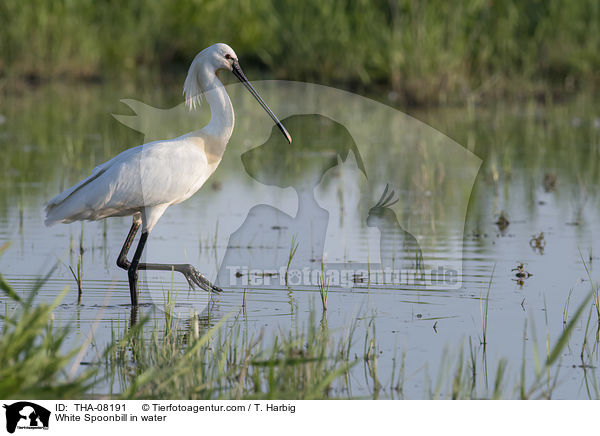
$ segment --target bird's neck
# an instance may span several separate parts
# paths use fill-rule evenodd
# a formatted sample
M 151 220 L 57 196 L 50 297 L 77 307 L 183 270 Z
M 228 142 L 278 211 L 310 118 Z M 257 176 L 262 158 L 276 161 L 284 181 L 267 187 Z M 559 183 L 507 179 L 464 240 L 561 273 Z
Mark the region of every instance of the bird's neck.
M 224 151 L 225 146 L 229 140 L 233 131 L 235 119 L 232 103 L 222 83 L 217 76 L 215 72 L 210 69 L 206 68 L 199 72 L 199 80 L 205 97 L 211 111 L 211 118 L 209 124 L 202 129 L 203 134 L 210 136 L 217 140 L 216 142 L 223 150 L 210 150 L 216 152 L 222 155 Z

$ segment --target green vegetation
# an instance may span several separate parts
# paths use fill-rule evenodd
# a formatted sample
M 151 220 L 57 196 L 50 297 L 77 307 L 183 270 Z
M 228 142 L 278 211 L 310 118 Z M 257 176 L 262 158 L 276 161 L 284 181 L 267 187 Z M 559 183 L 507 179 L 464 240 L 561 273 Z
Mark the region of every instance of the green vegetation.
M 312 321 L 308 327 L 277 336 L 270 347 L 266 346 L 262 334 L 257 337 L 249 337 L 236 320 L 231 325 L 225 325 L 226 317 L 201 335 L 200 330 L 202 319 L 194 317 L 186 324 L 164 332 L 152 328 L 150 339 L 144 339 L 144 329 L 141 325 L 119 342 L 107 362 L 107 367 L 112 371 L 111 378 L 118 380 L 125 398 L 237 399 L 248 398 L 273 399 L 316 399 L 341 396 L 341 391 L 331 392 L 332 386 L 338 382 L 357 361 L 350 361 L 348 356 L 349 344 L 344 338 L 337 343 Z
M 65 340 L 70 333 L 70 326 L 54 327 L 52 311 L 64 295 L 65 291 L 51 304 L 32 304 L 44 280 L 39 281 L 25 302 L 0 275 L 0 287 L 16 310 L 5 309 L 3 333 L 0 337 L 0 397 L 7 398 L 79 398 L 91 395 L 115 398 L 244 399 L 296 399 L 353 398 L 352 383 L 357 383 L 373 397 L 402 398 L 407 354 L 403 353 L 401 359 L 392 358 L 391 376 L 383 375 L 378 368 L 382 360 L 377 343 L 374 318 L 367 319 L 364 338 L 356 338 L 357 320 L 342 334 L 331 335 L 324 314 L 319 324 L 313 310 L 309 323 L 268 339 L 262 333 L 252 338 L 238 320 L 226 316 L 214 325 L 208 318 L 196 315 L 182 323 L 173 318 L 167 301 L 165 311 L 166 321 L 163 326 L 150 326 L 147 317 L 121 332 L 113 332 L 113 340 L 96 359 L 91 369 L 81 369 L 81 359 L 90 343 L 90 337 L 79 347 L 64 351 Z M 600 398 L 593 362 L 595 353 L 590 352 L 587 340 L 594 303 L 591 292 L 580 304 L 554 344 L 546 343 L 546 359 L 540 359 L 535 328 L 531 328 L 533 356 L 533 380 L 527 384 L 526 334 L 523 338 L 523 357 L 520 376 L 511 382 L 509 361 L 498 359 L 494 376 L 488 381 L 485 347 L 479 365 L 476 350 L 469 337 L 469 354 L 465 356 L 462 344 L 456 361 L 446 353 L 439 366 L 434 384 L 425 370 L 426 398 L 468 399 L 473 398 L 551 398 L 559 379 L 560 359 L 585 311 L 589 310 L 581 355 L 585 383 L 589 398 Z M 358 377 L 361 365 L 364 378 Z M 107 382 L 110 390 L 102 391 Z
M 321 274 L 319 277 L 319 292 L 322 305 L 322 308 L 325 312 L 327 309 L 327 303 L 329 291 L 330 277 L 325 275 L 324 265 L 324 261 L 322 258 L 321 263 Z
M 485 347 L 487 344 L 488 317 L 489 300 L 494 272 L 495 272 L 495 265 L 492 271 L 486 295 L 484 299 L 482 295 L 480 295 L 480 305 L 481 317 L 482 331 L 481 344 Z
M 291 263 L 292 262 L 297 250 L 299 246 L 299 242 L 297 242 L 296 235 L 294 234 L 293 233 L 291 241 L 290 250 L 288 257 L 287 265 L 285 275 L 285 280 L 286 286 L 288 283 L 288 273 Z
M 78 363 L 72 363 L 80 348 L 75 348 L 66 352 L 62 349 L 70 329 L 64 326 L 58 327 L 54 326 L 52 312 L 68 291 L 67 287 L 52 304 L 33 304 L 35 296 L 44 282 L 40 280 L 32 290 L 27 300 L 22 300 L 0 275 L 0 287 L 17 307 L 11 311 L 5 305 L 4 314 L 0 316 L 3 325 L 0 337 L 0 399 L 15 398 L 64 399 L 83 397 L 95 383 L 95 370 L 88 370 L 75 374 L 73 370 L 67 371 L 69 367 L 76 368 Z
M 0 72 L 6 77 L 23 77 L 35 80 L 51 77 L 104 78 L 115 74 L 138 77 L 143 69 L 166 71 L 186 68 L 199 50 L 215 42 L 227 42 L 235 48 L 247 69 L 266 70 L 264 77 L 292 80 L 310 81 L 360 89 L 384 88 L 393 91 L 391 97 L 410 104 L 439 103 L 468 97 L 558 93 L 598 84 L 600 67 L 600 5 L 594 0 L 571 2 L 566 0 L 506 1 L 471 0 L 464 2 L 402 0 L 372 2 L 365 0 L 322 2 L 315 0 L 305 2 L 265 0 L 201 1 L 179 0 L 169 2 L 132 0 L 125 3 L 113 1 L 98 3 L 91 0 L 55 2 L 7 0 L 0 3 Z
M 100 349 L 91 365 L 80 365 L 89 343 L 68 346 L 74 331 L 52 319 L 60 298 L 49 304 L 34 299 L 44 282 L 36 284 L 26 301 L 0 276 L 0 287 L 7 297 L 0 320 L 0 398 L 79 398 L 91 395 L 131 398 L 354 398 L 356 390 L 367 397 L 404 398 L 404 385 L 425 383 L 424 398 L 551 398 L 560 379 L 561 357 L 579 345 L 573 355 L 588 398 L 600 398 L 597 379 L 600 309 L 600 287 L 592 278 L 592 253 L 583 212 L 594 207 L 600 184 L 600 123 L 597 98 L 587 91 L 564 104 L 556 104 L 563 94 L 597 89 L 600 78 L 600 4 L 590 0 L 506 1 L 474 0 L 452 4 L 441 1 L 368 2 L 361 0 L 335 2 L 215 1 L 125 2 L 3 0 L 0 4 L 0 144 L 4 152 L 0 167 L 0 218 L 13 223 L 24 241 L 23 216 L 54 195 L 124 148 L 142 143 L 144 137 L 113 120 L 109 114 L 123 111 L 118 98 L 131 97 L 165 108 L 181 103 L 181 83 L 189 63 L 199 50 L 217 41 L 229 42 L 237 51 L 249 77 L 312 81 L 370 93 L 387 102 L 421 105 L 468 102 L 463 109 L 442 107 L 435 111 L 411 110 L 411 114 L 455 139 L 484 160 L 472 198 L 467 229 L 479 232 L 491 223 L 493 214 L 503 207 L 513 216 L 535 220 L 539 203 L 536 195 L 547 175 L 560 181 L 552 200 L 569 213 L 569 224 L 580 229 L 578 242 L 589 252 L 589 264 L 581 257 L 593 289 L 588 300 L 571 288 L 561 314 L 550 315 L 545 305 L 546 333 L 539 345 L 531 318 L 523 328 L 523 357 L 509 360 L 495 354 L 489 364 L 487 354 L 498 343 L 491 287 L 480 292 L 481 332 L 447 344 L 448 349 L 460 351 L 432 364 L 409 349 L 391 357 L 375 336 L 375 319 L 359 315 L 348 329 L 327 327 L 328 281 L 311 290 L 323 309 L 311 311 L 310 319 L 287 330 L 253 335 L 243 323 L 247 299 L 259 292 L 244 288 L 240 320 L 235 314 L 222 321 L 194 316 L 183 322 L 173 317 L 176 291 L 165 293 L 165 320 L 140 319 L 131 327 L 113 327 L 113 341 Z M 83 228 L 78 251 L 73 248 L 70 268 L 82 296 L 83 266 Z M 392 173 L 398 162 L 375 146 L 371 149 L 378 167 Z M 529 96 L 522 104 L 476 105 L 484 99 Z M 427 189 L 435 192 L 443 182 L 432 169 L 426 169 Z M 300 244 L 294 234 L 288 258 L 288 270 Z M 72 80 L 105 80 L 102 86 L 73 85 Z M 218 221 L 214 238 L 201 239 L 204 246 L 217 250 Z M 336 306 L 329 304 L 329 325 L 337 324 Z M 511 186 L 523 186 L 524 196 L 508 196 Z M 46 81 L 63 82 L 37 88 L 24 85 Z M 559 324 L 560 334 L 551 342 L 550 326 Z M 445 326 L 436 320 L 433 326 L 436 336 Z M 405 369 L 417 359 L 419 370 Z M 391 125 L 390 135 L 404 134 Z M 244 132 L 244 119 L 238 120 L 238 130 Z M 298 173 L 306 168 L 296 161 Z M 230 176 L 232 168 L 220 168 Z M 18 209 L 18 220 L 10 215 Z

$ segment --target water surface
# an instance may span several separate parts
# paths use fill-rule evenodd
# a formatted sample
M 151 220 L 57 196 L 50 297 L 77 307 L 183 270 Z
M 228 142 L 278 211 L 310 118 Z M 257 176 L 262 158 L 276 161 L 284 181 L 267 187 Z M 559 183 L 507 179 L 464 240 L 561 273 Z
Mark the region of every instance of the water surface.
M 383 192 L 389 174 L 398 174 L 394 196 L 400 201 L 393 207 L 399 225 L 417 239 L 427 265 L 448 264 L 458 266 L 460 286 L 408 286 L 359 280 L 349 286 L 330 286 L 326 323 L 331 332 L 342 335 L 351 322 L 359 317 L 357 338 L 374 323 L 380 352 L 379 376 L 384 385 L 395 358 L 405 353 L 404 398 L 426 398 L 439 371 L 458 358 L 459 348 L 470 340 L 481 360 L 481 299 L 491 282 L 486 360 L 491 374 L 501 358 L 507 358 L 512 387 L 520 370 L 525 340 L 529 367 L 533 358 L 531 333 L 554 342 L 563 330 L 563 307 L 571 290 L 571 312 L 591 289 L 585 265 L 597 281 L 598 248 L 592 243 L 600 219 L 597 199 L 600 107 L 586 95 L 546 107 L 532 102 L 516 105 L 416 110 L 409 114 L 464 147 L 465 155 L 481 159 L 471 193 L 468 179 L 457 185 L 450 175 L 472 171 L 474 165 L 467 158 L 422 156 L 396 151 L 387 140 L 371 140 L 368 150 L 360 148 L 366 170 L 362 171 L 354 152 L 333 154 L 334 163 L 324 171 L 320 166 L 329 155 L 283 162 L 286 178 L 265 179 L 275 171 L 266 164 L 279 158 L 268 153 L 243 162 L 240 155 L 268 141 L 270 130 L 267 116 L 257 130 L 241 114 L 260 110 L 252 101 L 234 97 L 238 119 L 230 156 L 197 195 L 169 209 L 152 233 L 146 256 L 149 261 L 190 262 L 215 280 L 220 272 L 228 276 L 223 259 L 262 268 L 285 264 L 294 232 L 302 243 L 291 267 L 320 269 L 321 263 L 333 265 L 377 266 L 392 258 L 379 246 L 380 228 L 367 225 L 367 216 Z M 133 98 L 166 110 L 160 118 L 175 116 L 173 137 L 186 127 L 177 125 L 178 113 L 169 110 L 181 103 L 179 85 L 147 85 L 82 87 L 50 86 L 8 95 L 0 101 L 0 143 L 4 154 L 0 167 L 0 243 L 12 243 L 0 260 L 0 271 L 14 288 L 25 296 L 39 277 L 56 268 L 41 290 L 39 300 L 53 300 L 66 285 L 71 289 L 55 313 L 55 321 L 74 325 L 73 342 L 78 342 L 95 326 L 96 347 L 110 340 L 112 331 L 127 329 L 133 315 L 125 272 L 116 267 L 115 261 L 130 225 L 130 218 L 113 218 L 100 222 L 43 227 L 41 216 L 42 205 L 54 195 L 89 174 L 93 167 L 127 148 L 172 132 L 137 132 L 112 117 L 111 113 L 128 114 L 119 98 Z M 228 312 L 239 313 L 250 331 L 264 329 L 268 337 L 308 321 L 312 310 L 322 311 L 318 287 L 303 283 L 285 287 L 278 276 L 268 283 L 226 283 L 224 294 L 212 297 L 211 323 Z M 189 291 L 183 278 L 155 272 L 142 275 L 141 311 L 163 322 L 162 301 L 171 292 L 176 292 L 178 313 L 184 318 L 207 296 Z M 587 318 L 579 322 L 563 357 L 555 398 L 588 398 L 580 355 Z M 246 212 L 259 204 L 277 211 L 278 223 L 261 232 L 259 215 L 254 225 Z M 282 119 L 294 113 L 293 101 L 279 100 L 268 84 L 258 85 Z M 75 268 L 81 251 L 83 294 L 80 304 L 69 266 Z M 246 223 L 257 235 L 280 235 L 262 240 L 229 237 Z M 365 395 L 368 391 L 361 367 L 353 373 L 353 395 Z M 316 232 L 323 209 L 326 231 L 317 249 L 309 234 Z M 513 270 L 522 262 L 532 276 L 519 282 Z M 310 229 L 289 230 L 295 222 L 312 223 Z M 205 111 L 192 120 L 202 126 L 209 117 Z M 400 134 L 392 127 L 380 133 L 382 138 Z M 510 223 L 505 229 L 496 224 L 502 213 Z M 304 184 L 292 181 L 294 164 Z M 298 221 L 299 211 L 311 211 L 310 218 Z M 91 347 L 85 358 L 92 361 L 98 350 Z M 252 159 L 260 159 L 259 168 L 251 171 Z M 300 150 L 311 156 L 313 151 L 305 144 Z M 244 288 L 247 293 L 245 310 L 241 310 Z M 446 167 L 418 163 L 446 162 Z M 316 179 L 306 183 L 315 170 Z

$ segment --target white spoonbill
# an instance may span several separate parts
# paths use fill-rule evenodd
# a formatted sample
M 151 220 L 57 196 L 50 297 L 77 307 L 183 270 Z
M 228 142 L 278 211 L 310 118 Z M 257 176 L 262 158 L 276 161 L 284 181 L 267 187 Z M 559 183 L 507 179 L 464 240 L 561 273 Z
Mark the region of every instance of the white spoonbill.
M 127 270 L 132 304 L 137 306 L 138 300 L 137 285 L 138 270 L 174 270 L 183 274 L 192 288 L 196 285 L 208 292 L 221 290 L 206 279 L 196 268 L 188 264 L 170 264 L 140 263 L 140 258 L 151 230 L 168 207 L 186 200 L 202 186 L 218 166 L 234 128 L 234 111 L 227 92 L 216 74 L 218 70 L 228 69 L 240 80 L 270 116 L 291 144 L 291 136 L 249 82 L 239 66 L 237 55 L 228 45 L 220 43 L 206 48 L 196 56 L 191 65 L 185 81 L 183 94 L 190 109 L 194 108 L 203 93 L 211 109 L 211 121 L 205 127 L 174 139 L 152 142 L 126 150 L 107 162 L 95 168 L 90 176 L 55 197 L 45 205 L 45 225 L 51 225 L 58 222 L 67 223 L 79 220 L 100 220 L 108 217 L 133 215 L 133 223 L 117 260 L 117 266 Z M 142 230 L 138 245 L 131 262 L 127 261 L 127 254 L 141 224 Z

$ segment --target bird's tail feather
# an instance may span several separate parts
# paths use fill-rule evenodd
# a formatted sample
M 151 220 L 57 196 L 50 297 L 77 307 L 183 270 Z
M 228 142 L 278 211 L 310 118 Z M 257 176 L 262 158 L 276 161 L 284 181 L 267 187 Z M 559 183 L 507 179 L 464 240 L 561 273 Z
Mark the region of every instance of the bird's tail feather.
M 105 169 L 94 170 L 92 175 L 66 190 L 59 194 L 44 205 L 44 225 L 50 226 L 59 222 L 68 223 L 78 220 L 84 219 L 88 219 L 89 212 L 86 206 L 85 197 L 81 191 L 90 183 L 102 175 L 105 171 Z

